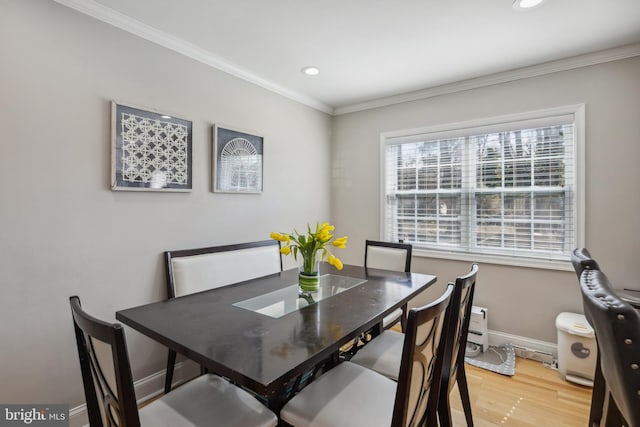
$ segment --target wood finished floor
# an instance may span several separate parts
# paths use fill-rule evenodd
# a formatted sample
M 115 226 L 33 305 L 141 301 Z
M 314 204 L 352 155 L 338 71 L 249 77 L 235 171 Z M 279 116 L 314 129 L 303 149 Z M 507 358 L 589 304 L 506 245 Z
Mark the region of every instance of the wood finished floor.
M 510 377 L 483 370 L 467 364 L 466 369 L 475 427 L 511 426 L 516 427 L 587 427 L 591 395 L 591 388 L 572 384 L 561 379 L 556 370 L 545 367 L 542 363 L 526 359 L 516 358 L 516 375 Z M 466 426 L 458 391 L 455 387 L 450 398 L 455 426 Z
M 586 427 L 588 423 L 591 395 L 591 388 L 581 386 L 562 380 L 556 370 L 546 367 L 540 362 L 516 357 L 516 374 L 512 377 L 501 375 L 466 364 L 465 368 L 469 387 L 474 423 L 474 427 Z M 450 395 L 454 427 L 462 427 L 466 425 L 458 390 L 455 386 Z

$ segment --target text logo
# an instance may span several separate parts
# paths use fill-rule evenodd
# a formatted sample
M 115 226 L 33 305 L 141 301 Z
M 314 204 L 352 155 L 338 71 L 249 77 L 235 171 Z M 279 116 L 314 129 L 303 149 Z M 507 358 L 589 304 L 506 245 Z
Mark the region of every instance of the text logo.
M 0 404 L 0 427 L 11 426 L 27 426 L 50 427 L 69 427 L 69 409 L 68 405 L 25 404 Z

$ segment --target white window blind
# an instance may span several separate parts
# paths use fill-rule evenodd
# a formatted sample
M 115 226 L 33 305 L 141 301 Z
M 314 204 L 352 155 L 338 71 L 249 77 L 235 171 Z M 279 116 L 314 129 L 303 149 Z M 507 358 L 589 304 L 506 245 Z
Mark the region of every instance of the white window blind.
M 503 122 L 491 122 L 478 126 L 465 126 L 422 133 L 409 132 L 383 136 L 383 197 L 382 210 L 384 239 L 392 241 L 401 240 L 427 250 L 526 258 L 566 260 L 578 241 L 577 200 L 576 193 L 578 176 L 576 166 L 577 143 L 575 114 L 556 114 L 540 117 L 539 112 L 534 118 Z

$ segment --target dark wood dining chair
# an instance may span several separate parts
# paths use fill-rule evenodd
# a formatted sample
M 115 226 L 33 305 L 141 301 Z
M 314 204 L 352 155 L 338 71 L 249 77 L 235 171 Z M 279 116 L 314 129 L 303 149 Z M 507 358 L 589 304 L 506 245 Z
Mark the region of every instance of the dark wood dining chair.
M 271 427 L 277 425 L 277 417 L 250 394 L 219 377 L 214 375 L 204 375 L 153 401 L 138 410 L 124 331 L 120 324 L 112 324 L 96 319 L 83 310 L 79 297 L 71 296 L 70 303 L 89 421 L 92 427 L 112 426 L 125 427 L 137 427 L 143 425 L 152 427 L 199 426 L 250 426 Z M 98 344 L 103 352 L 95 351 Z M 109 371 L 114 375 L 104 375 Z
M 167 290 L 168 299 L 204 291 L 282 272 L 282 261 L 279 242 L 274 240 L 266 240 L 253 242 L 185 250 L 168 251 L 164 253 Z M 169 349 L 165 382 L 165 393 L 171 392 L 176 357 L 176 353 Z
M 605 395 L 602 403 L 592 401 L 592 405 L 602 405 L 595 413 L 600 415 L 599 419 L 590 418 L 590 426 L 604 425 L 609 426 L 640 426 L 640 313 L 629 304 L 617 296 L 605 274 L 599 270 L 585 269 L 580 276 L 580 285 L 583 301 L 585 316 L 595 331 L 598 348 L 598 363 L 605 385 Z
M 364 264 L 365 268 L 371 268 L 402 272 L 410 272 L 412 257 L 412 244 L 369 240 L 365 240 L 365 249 Z M 406 305 L 389 314 L 382 319 L 381 330 L 387 329 L 400 322 L 404 331 L 406 320 Z
M 470 272 L 465 275 L 456 278 L 452 306 L 458 309 L 457 315 L 451 316 L 451 321 L 448 325 L 447 335 L 453 340 L 453 344 L 448 347 L 452 350 L 445 357 L 445 362 L 442 372 L 442 379 L 438 413 L 441 427 L 453 427 L 450 402 L 450 394 L 455 384 L 457 384 L 461 399 L 466 422 L 468 427 L 473 427 L 472 412 L 464 361 L 472 307 L 478 269 L 478 264 L 473 264 Z
M 451 341 L 447 346 L 441 378 L 440 400 L 438 410 L 441 426 L 451 426 L 452 422 L 449 395 L 453 387 L 457 382 L 466 421 L 468 426 L 473 426 L 473 420 L 464 361 L 471 312 L 478 268 L 477 264 L 473 264 L 469 273 L 456 278 L 455 285 L 450 283 L 454 288 L 451 304 L 453 312 L 445 326 Z M 351 358 L 351 362 L 376 371 L 394 380 L 398 380 L 403 343 L 404 339 L 403 334 L 393 331 L 385 331 L 361 349 Z
M 357 425 L 372 427 L 393 427 L 420 426 L 437 427 L 437 405 L 440 382 L 432 379 L 440 378 L 443 362 L 446 339 L 444 326 L 452 311 L 449 307 L 453 286 L 449 285 L 443 295 L 435 301 L 423 307 L 410 309 L 408 317 L 398 383 L 376 372 L 350 362 L 342 362 L 300 392 L 283 407 L 280 413 L 281 420 L 289 425 L 300 427 L 328 427 L 354 425 L 354 413 L 357 418 Z

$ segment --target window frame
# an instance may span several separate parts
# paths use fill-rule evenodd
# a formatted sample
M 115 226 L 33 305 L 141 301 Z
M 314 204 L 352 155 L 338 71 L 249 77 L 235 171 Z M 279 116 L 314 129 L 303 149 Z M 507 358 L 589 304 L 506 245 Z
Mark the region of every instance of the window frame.
M 553 117 L 573 115 L 575 152 L 573 158 L 573 166 L 575 173 L 575 183 L 573 191 L 575 234 L 575 247 L 584 246 L 585 232 L 585 104 L 576 104 L 532 111 L 490 117 L 461 122 L 442 124 L 418 128 L 384 132 L 380 133 L 379 158 L 380 181 L 379 186 L 379 237 L 385 239 L 386 209 L 386 147 L 403 140 L 407 142 L 423 140 L 432 140 L 459 137 L 474 132 L 490 133 L 511 130 L 520 126 L 519 122 L 539 123 L 541 127 L 552 123 Z M 494 264 L 556 270 L 573 271 L 568 252 L 563 259 L 554 259 L 532 256 L 515 256 L 503 254 L 492 254 L 487 251 L 471 252 L 475 249 L 472 244 L 459 250 L 434 249 L 424 248 L 414 245 L 413 255 L 421 257 L 466 261 L 482 262 Z M 465 156 L 470 154 L 465 150 Z

